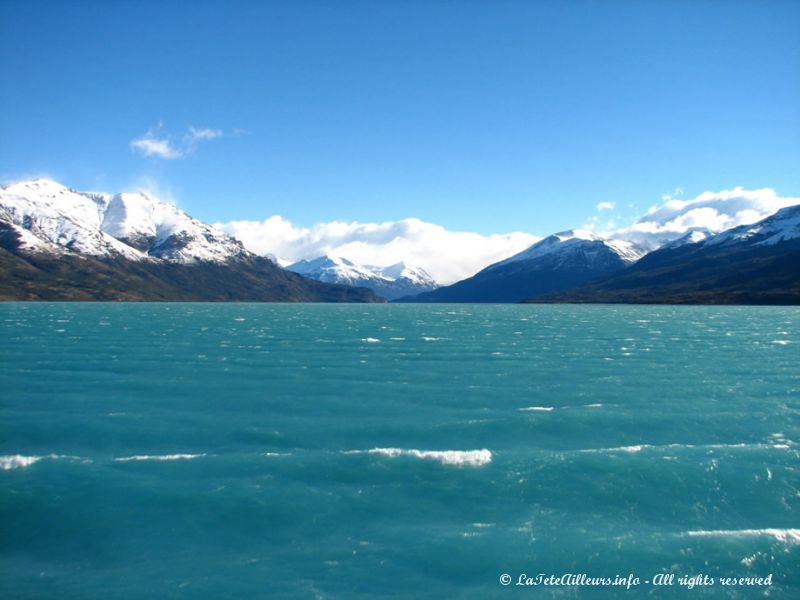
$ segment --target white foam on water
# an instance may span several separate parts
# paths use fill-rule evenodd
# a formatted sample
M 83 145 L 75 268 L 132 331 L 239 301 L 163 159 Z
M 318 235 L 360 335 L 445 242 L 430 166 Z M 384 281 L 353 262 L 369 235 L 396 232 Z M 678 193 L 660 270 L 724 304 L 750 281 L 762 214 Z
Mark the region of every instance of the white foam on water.
M 781 345 L 786 345 L 790 344 L 790 340 L 774 340 L 770 343 L 774 344 Z
M 643 448 L 649 448 L 652 446 L 646 445 L 634 445 L 630 446 L 618 447 L 611 450 L 632 453 L 636 453 L 640 452 Z
M 64 459 L 77 460 L 86 463 L 93 462 L 89 459 L 76 456 L 66 455 L 51 454 L 43 456 L 27 456 L 18 454 L 16 455 L 8 455 L 0 456 L 0 470 L 6 471 L 19 468 L 26 468 L 42 460 L 51 460 Z
M 754 537 L 769 536 L 774 538 L 778 541 L 795 544 L 800 543 L 800 529 L 790 528 L 786 529 L 770 528 L 762 529 L 721 530 L 702 530 L 688 531 L 684 534 L 690 537 Z
M 9 470 L 19 468 L 25 468 L 45 458 L 41 456 L 7 455 L 5 455 L 0 457 L 0 469 L 5 470 Z
M 186 460 L 190 460 L 198 458 L 205 457 L 205 453 L 201 454 L 182 454 L 160 455 L 138 455 L 126 457 L 114 458 L 113 460 L 116 462 L 143 461 L 163 461 Z
M 598 448 L 582 449 L 578 452 L 585 453 L 613 453 L 617 452 L 636 453 L 640 452 L 645 448 L 652 448 L 652 446 L 645 444 L 639 445 L 607 448 Z
M 529 407 L 519 408 L 518 411 L 527 412 L 531 412 L 535 411 L 540 412 L 550 412 L 554 410 L 554 407 L 550 406 L 551 407 L 539 406 L 531 406 Z
M 437 341 L 443 339 L 439 337 L 424 336 L 421 338 L 425 341 Z
M 584 407 L 589 408 L 599 408 L 603 407 L 603 404 L 601 403 L 591 403 L 593 404 L 588 404 L 584 405 Z
M 758 554 L 753 554 L 753 555 L 743 558 L 739 563 L 745 566 L 751 567 L 758 557 Z
M 293 453 L 270 452 L 266 452 L 262 455 L 269 457 L 280 457 L 291 456 L 292 454 Z
M 492 454 L 490 450 L 486 449 L 462 451 L 458 450 L 447 450 L 441 451 L 412 449 L 390 448 L 374 448 L 369 450 L 356 450 L 344 452 L 347 454 L 378 454 L 392 458 L 403 456 L 408 456 L 420 459 L 437 461 L 444 465 L 479 467 L 490 463 L 492 459 Z
M 365 338 L 362 338 L 361 341 L 367 343 L 379 343 L 380 341 L 380 339 L 369 337 Z
M 679 449 L 714 450 L 731 450 L 735 449 L 756 450 L 790 449 L 792 443 L 773 443 L 769 444 L 759 443 L 708 444 L 694 445 L 696 444 L 689 444 L 671 443 L 673 444 L 654 445 L 646 444 L 618 447 L 581 449 L 577 452 L 586 453 L 609 453 L 620 452 L 637 453 L 643 450 L 672 450 Z M 787 440 L 777 440 L 775 441 L 787 442 Z

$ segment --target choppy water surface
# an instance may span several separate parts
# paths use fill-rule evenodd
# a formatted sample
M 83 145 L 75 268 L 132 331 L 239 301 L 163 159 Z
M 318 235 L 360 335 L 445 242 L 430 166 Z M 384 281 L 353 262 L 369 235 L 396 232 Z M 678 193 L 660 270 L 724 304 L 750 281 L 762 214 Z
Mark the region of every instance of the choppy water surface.
M 398 305 L 98 304 L 5 303 L 0 306 L 0 585 L 4 598 L 112 599 L 117 598 L 366 598 L 643 597 L 800 598 L 800 312 L 797 308 L 737 307 Z M 642 582 L 629 592 L 605 586 L 515 586 L 521 574 L 538 575 L 637 576 Z M 764 577 L 772 573 L 772 586 L 721 586 L 718 577 Z M 718 582 L 688 590 L 677 578 L 703 574 Z M 660 572 L 676 574 L 673 585 L 645 584 Z

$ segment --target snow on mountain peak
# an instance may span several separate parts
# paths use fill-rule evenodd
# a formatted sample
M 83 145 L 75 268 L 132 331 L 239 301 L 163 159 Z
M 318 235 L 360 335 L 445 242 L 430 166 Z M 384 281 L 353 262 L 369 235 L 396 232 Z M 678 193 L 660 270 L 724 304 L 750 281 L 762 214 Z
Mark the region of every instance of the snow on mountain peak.
M 324 282 L 357 285 L 370 280 L 380 279 L 389 280 L 364 266 L 356 264 L 342 257 L 327 255 L 308 260 L 301 260 L 286 267 L 288 270 L 317 279 Z
M 133 259 L 140 259 L 144 257 L 141 253 L 100 230 L 100 226 L 105 207 L 103 199 L 97 195 L 79 193 L 51 180 L 38 179 L 4 185 L 0 190 L 0 219 L 16 232 L 21 242 L 28 250 L 57 253 L 70 252 L 99 256 L 118 254 Z
M 101 226 L 102 230 L 118 239 L 123 240 L 132 246 L 144 251 L 148 249 L 152 240 L 156 239 L 157 227 L 154 217 L 154 204 L 145 194 L 137 194 L 121 193 L 113 196 L 108 205 Z
M 794 205 L 782 209 L 770 216 L 752 225 L 745 225 L 731 229 L 710 238 L 705 243 L 709 245 L 723 245 L 739 243 L 751 243 L 764 246 L 774 245 L 781 242 L 800 238 L 800 205 Z
M 0 187 L 0 219 L 15 231 L 23 246 L 30 251 L 40 251 L 56 253 L 71 252 L 95 256 L 121 255 L 133 260 L 145 260 L 155 257 L 174 262 L 186 263 L 198 261 L 223 261 L 246 253 L 239 241 L 195 219 L 176 207 L 143 193 L 122 193 L 114 195 L 90 192 L 78 192 L 51 180 L 38 179 L 13 183 Z
M 378 294 L 390 300 L 403 296 L 430 290 L 437 287 L 436 282 L 421 268 L 407 265 L 403 262 L 385 267 L 359 265 L 341 256 L 322 256 L 311 260 L 302 260 L 286 267 L 290 271 L 328 283 L 337 283 L 370 288 Z
M 270 253 L 264 255 L 265 259 L 266 258 L 278 266 L 285 268 L 292 264 L 295 261 Z
M 112 198 L 107 208 L 101 228 L 106 232 L 151 255 L 175 262 L 192 262 L 199 260 L 219 262 L 242 254 L 244 250 L 240 243 L 230 236 L 221 232 L 213 227 L 195 219 L 175 206 L 143 193 L 119 193 Z
M 608 239 L 590 231 L 578 229 L 572 229 L 553 234 L 541 240 L 519 253 L 488 267 L 492 269 L 515 262 L 533 260 L 547 255 L 559 253 L 568 253 L 582 247 L 601 244 L 614 252 L 624 261 L 630 263 L 635 262 L 647 252 L 632 242 L 618 239 Z
M 589 230 L 575 229 L 568 230 L 556 233 L 551 236 L 557 238 L 562 242 L 568 241 L 574 239 L 590 241 L 598 241 L 603 239 L 602 237 Z
M 386 278 L 394 281 L 404 279 L 416 285 L 427 286 L 437 286 L 436 282 L 425 270 L 420 267 L 409 265 L 404 262 L 400 262 L 386 267 L 367 267 L 374 272 L 381 275 Z
M 692 228 L 681 236 L 658 247 L 658 249 L 671 249 L 690 244 L 701 242 L 709 238 L 712 234 L 707 228 Z
M 6 193 L 21 196 L 35 194 L 43 198 L 55 198 L 61 195 L 69 193 L 75 193 L 75 191 L 53 180 L 45 178 L 38 178 L 30 180 L 24 180 L 12 182 L 0 186 L 4 194 Z

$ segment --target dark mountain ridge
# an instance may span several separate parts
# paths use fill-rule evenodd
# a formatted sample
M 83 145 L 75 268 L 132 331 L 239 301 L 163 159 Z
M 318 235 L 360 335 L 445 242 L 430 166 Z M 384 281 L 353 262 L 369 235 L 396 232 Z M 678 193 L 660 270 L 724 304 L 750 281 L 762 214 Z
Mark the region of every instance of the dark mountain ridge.
M 569 290 L 537 295 L 525 300 L 532 303 L 655 303 L 690 304 L 800 304 L 800 205 L 785 208 L 755 224 L 738 227 L 697 242 L 674 246 L 669 245 L 650 253 L 622 271 Z

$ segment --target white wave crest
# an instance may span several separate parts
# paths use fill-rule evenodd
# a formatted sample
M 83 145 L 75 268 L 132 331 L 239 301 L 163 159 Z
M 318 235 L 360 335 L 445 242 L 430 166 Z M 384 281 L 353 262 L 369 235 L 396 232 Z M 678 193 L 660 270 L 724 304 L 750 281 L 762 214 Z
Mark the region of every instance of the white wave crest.
M 42 460 L 50 460 L 65 459 L 84 462 L 85 463 L 92 463 L 90 459 L 77 456 L 53 454 L 42 456 L 8 455 L 0 456 L 0 470 L 9 470 L 28 467 Z
M 203 457 L 207 454 L 173 454 L 171 455 L 138 455 L 126 457 L 114 458 L 114 462 L 145 461 L 162 461 L 185 460 L 189 460 Z
M 380 339 L 369 337 L 365 338 L 362 338 L 361 341 L 365 343 L 379 343 L 380 341 Z
M 654 447 L 643 443 L 643 445 L 626 446 L 609 448 L 596 448 L 579 450 L 579 452 L 586 453 L 612 453 L 617 452 L 636 453 L 640 452 L 645 448 L 650 448 Z
M 5 470 L 9 470 L 19 468 L 25 468 L 43 459 L 45 457 L 39 456 L 9 455 L 0 456 L 0 469 Z
M 740 443 L 718 444 L 699 444 L 701 445 L 675 443 L 660 445 L 643 444 L 631 446 L 582 449 L 577 451 L 583 453 L 614 453 L 618 452 L 637 453 L 643 450 L 697 450 L 702 451 L 725 450 L 759 450 L 790 449 L 793 444 L 790 440 L 776 439 L 769 444 L 761 443 Z
M 518 409 L 519 411 L 526 412 L 531 411 L 550 412 L 554 410 L 554 407 L 550 406 L 549 407 L 543 406 L 529 406 L 531 407 L 526 407 Z
M 788 528 L 790 529 L 768 528 L 762 529 L 722 530 L 704 530 L 688 531 L 685 535 L 692 537 L 741 537 L 770 536 L 781 542 L 786 542 L 795 544 L 800 542 L 800 529 Z
M 479 467 L 490 463 L 492 459 L 492 454 L 490 450 L 486 449 L 462 451 L 455 450 L 435 451 L 429 450 L 427 451 L 415 449 L 387 448 L 375 448 L 368 450 L 358 450 L 346 452 L 352 454 L 379 454 L 393 458 L 401 456 L 409 456 L 421 459 L 437 461 L 444 465 Z

